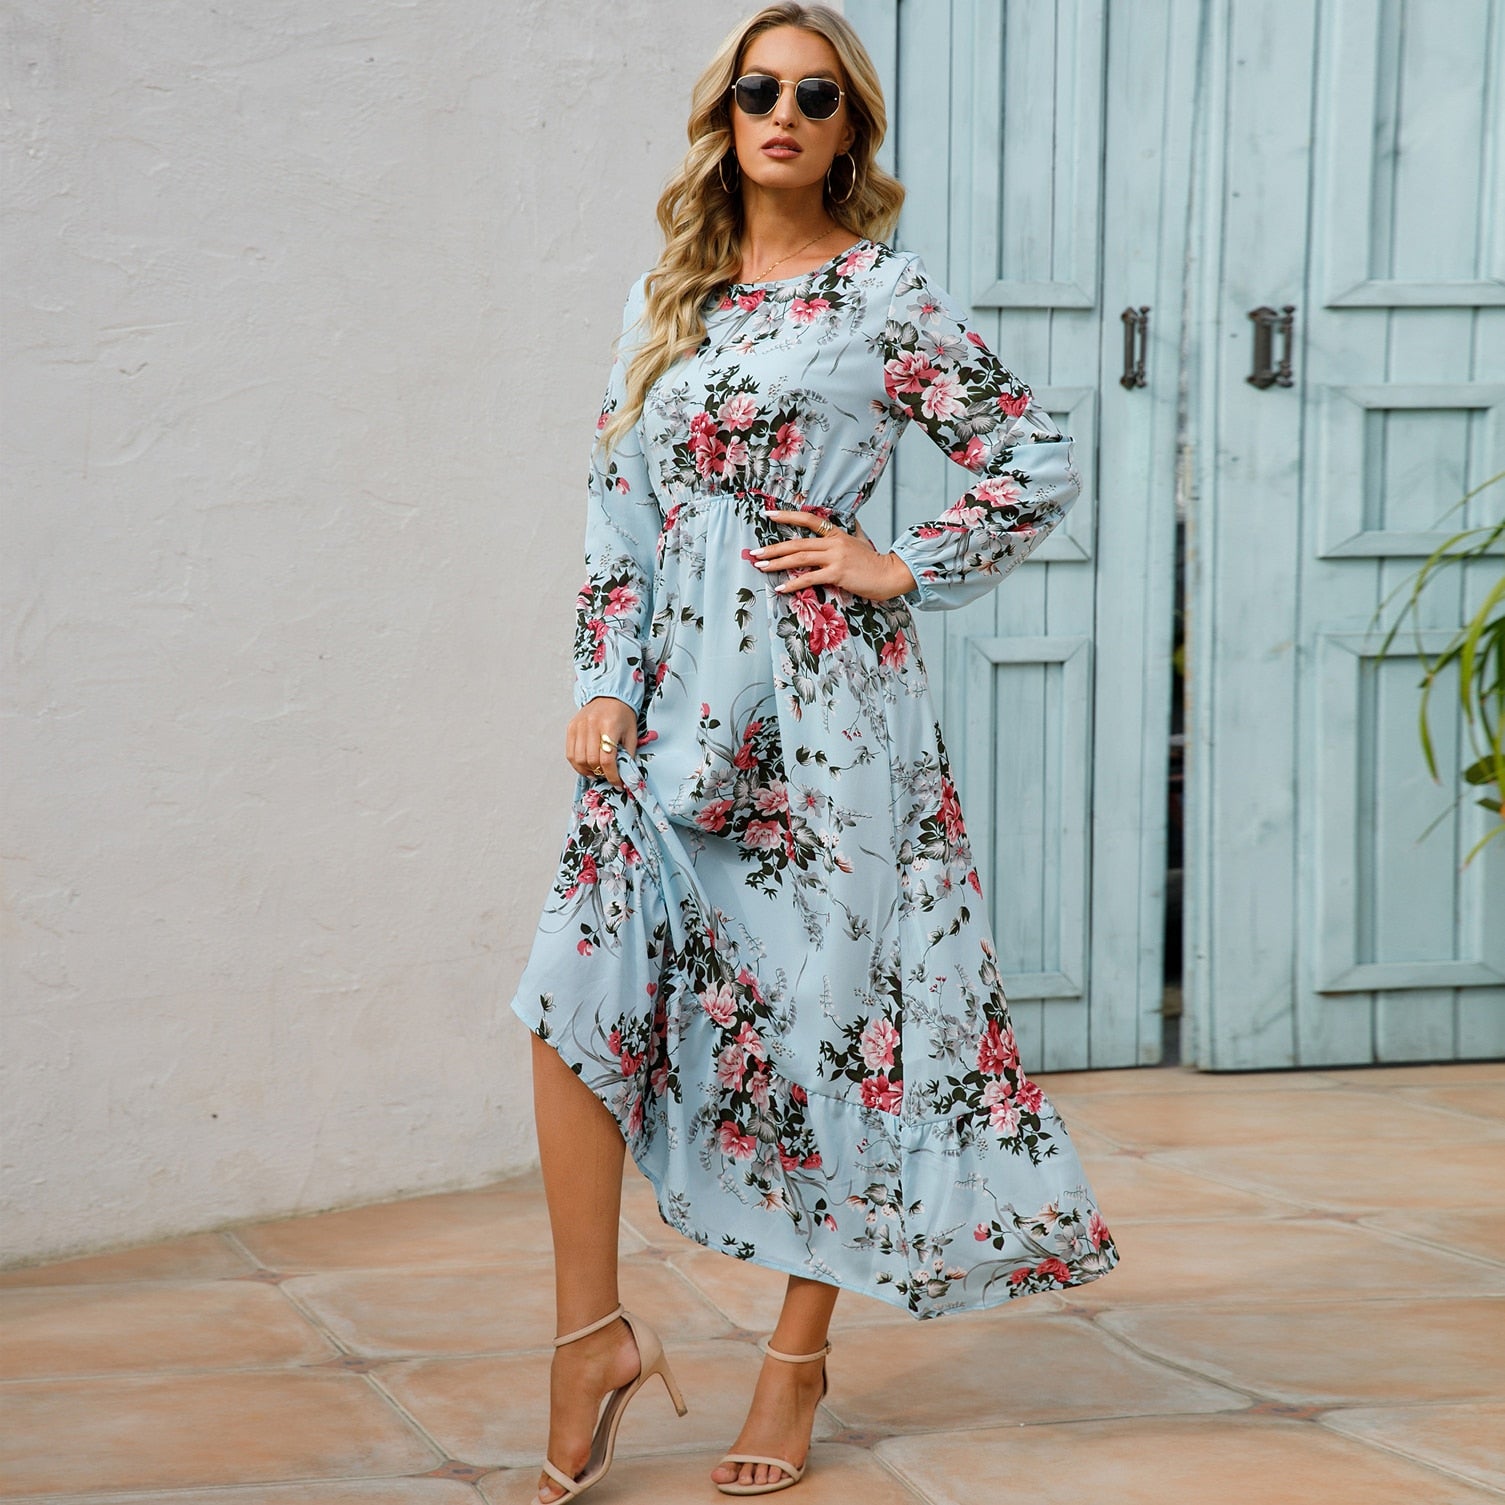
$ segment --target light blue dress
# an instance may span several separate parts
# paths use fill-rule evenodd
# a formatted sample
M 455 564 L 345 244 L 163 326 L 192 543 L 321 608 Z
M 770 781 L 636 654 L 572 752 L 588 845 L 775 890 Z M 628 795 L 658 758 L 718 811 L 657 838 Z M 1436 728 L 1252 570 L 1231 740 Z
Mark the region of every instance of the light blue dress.
M 1119 1256 L 1061 1119 L 1019 1060 L 977 875 L 910 611 L 954 607 L 996 587 L 1059 522 L 1081 489 L 1071 445 L 912 254 L 866 239 L 799 278 L 732 286 L 706 304 L 707 339 L 654 383 L 639 421 L 609 457 L 594 449 L 575 647 L 577 705 L 606 694 L 639 709 L 639 753 L 619 756 L 626 793 L 597 778 L 580 779 L 558 872 L 512 1006 L 611 1110 L 669 1225 L 702 1246 L 886 1300 L 921 1319 L 1083 1283 L 1109 1272 Z M 786 574 L 758 571 L 748 551 L 807 531 L 770 522 L 767 511 L 797 508 L 850 525 L 912 421 L 966 471 L 966 490 L 934 521 L 911 528 L 893 543 L 918 582 L 909 596 L 881 603 L 822 586 L 775 594 Z M 631 291 L 599 426 L 619 403 L 645 292 L 641 277 Z

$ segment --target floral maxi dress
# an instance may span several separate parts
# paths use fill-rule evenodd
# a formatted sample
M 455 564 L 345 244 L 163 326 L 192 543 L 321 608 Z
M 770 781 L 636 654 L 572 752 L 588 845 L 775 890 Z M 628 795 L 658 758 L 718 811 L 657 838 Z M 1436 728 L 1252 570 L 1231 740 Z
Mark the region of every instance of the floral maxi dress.
M 580 778 L 559 868 L 511 1008 L 570 1065 L 614 1115 L 669 1227 L 729 1255 L 880 1298 L 922 1319 L 1088 1282 L 1112 1270 L 1119 1256 L 1058 1113 L 1021 1066 L 973 859 L 910 610 L 955 607 L 996 586 L 1058 523 L 1081 489 L 1071 445 L 913 255 L 865 238 L 812 273 L 730 289 L 706 303 L 707 338 L 652 385 L 639 421 L 608 456 L 594 449 L 575 647 L 576 703 L 611 695 L 639 711 L 639 750 L 618 757 L 626 790 Z M 785 574 L 757 570 L 750 549 L 807 532 L 769 520 L 769 510 L 805 510 L 849 526 L 911 420 L 971 475 L 969 488 L 936 520 L 909 529 L 893 543 L 917 581 L 909 595 L 882 603 L 822 586 L 775 593 Z M 599 426 L 620 404 L 645 278 L 632 288 Z

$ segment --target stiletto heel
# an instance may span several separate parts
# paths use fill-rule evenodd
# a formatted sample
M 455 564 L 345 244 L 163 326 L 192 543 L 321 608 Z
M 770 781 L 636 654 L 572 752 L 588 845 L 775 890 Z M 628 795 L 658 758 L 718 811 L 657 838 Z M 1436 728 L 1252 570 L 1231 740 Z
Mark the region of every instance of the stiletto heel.
M 654 1373 L 661 1376 L 680 1417 L 689 1410 L 668 1365 L 659 1336 L 648 1324 L 619 1306 L 605 1317 L 554 1340 L 554 1346 L 559 1347 L 600 1329 L 620 1317 L 626 1322 L 637 1344 L 641 1368 L 634 1379 L 610 1392 L 597 1422 L 585 1471 L 579 1478 L 571 1478 L 546 1458 L 541 1468 L 565 1491 L 564 1495 L 545 1505 L 564 1505 L 606 1476 L 612 1462 L 617 1431 L 626 1406 Z M 535 1498 L 542 1502 L 541 1492 Z
M 788 1475 L 761 1484 L 730 1482 L 716 1484 L 717 1489 L 726 1494 L 739 1495 L 766 1494 L 791 1487 L 802 1479 L 809 1465 L 809 1454 L 807 1450 L 806 1463 L 798 1469 L 788 1460 L 771 1456 L 730 1453 L 724 1456 L 717 1466 L 744 1462 L 769 1464 L 784 1471 Z M 823 1361 L 832 1349 L 828 1340 L 818 1352 L 801 1355 L 789 1354 L 772 1349 L 765 1339 L 760 1345 L 761 1351 L 771 1357 L 792 1363 Z M 828 1377 L 823 1362 L 821 1399 L 825 1399 L 828 1389 Z
M 667 1364 L 663 1363 L 659 1371 L 678 1415 L 682 1417 L 687 1414 L 688 1408 L 683 1398 L 680 1390 Z

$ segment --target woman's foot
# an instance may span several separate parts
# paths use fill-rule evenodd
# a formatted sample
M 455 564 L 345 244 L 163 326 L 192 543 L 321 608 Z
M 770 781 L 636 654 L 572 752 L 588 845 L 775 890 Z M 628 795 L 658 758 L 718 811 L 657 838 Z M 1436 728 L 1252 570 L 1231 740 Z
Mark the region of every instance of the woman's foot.
M 603 1328 L 555 1349 L 550 1376 L 550 1424 L 546 1458 L 571 1478 L 579 1475 L 589 1459 L 593 1435 L 605 1395 L 636 1378 L 642 1366 L 634 1337 L 626 1322 L 619 1318 Z M 539 1473 L 539 1498 L 548 1505 L 565 1498 L 568 1492 L 546 1473 Z
M 794 1363 L 766 1357 L 744 1425 L 728 1452 L 745 1452 L 783 1458 L 801 1469 L 808 1454 L 816 1411 L 822 1395 L 823 1363 Z M 714 1483 L 768 1483 L 787 1475 L 778 1465 L 743 1463 L 719 1464 L 709 1476 Z M 807 1351 L 820 1347 L 816 1342 Z

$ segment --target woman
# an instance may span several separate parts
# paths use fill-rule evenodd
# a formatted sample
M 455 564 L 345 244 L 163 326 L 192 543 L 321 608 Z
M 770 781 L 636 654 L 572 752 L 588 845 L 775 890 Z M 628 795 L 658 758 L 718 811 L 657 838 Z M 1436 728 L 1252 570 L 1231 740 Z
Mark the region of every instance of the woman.
M 1058 1116 L 1020 1066 L 966 832 L 915 639 L 911 608 L 952 608 L 996 586 L 1058 523 L 1081 488 L 1070 445 L 915 258 L 887 244 L 904 191 L 875 161 L 886 117 L 874 67 L 849 24 L 826 7 L 779 4 L 760 10 L 730 36 L 695 87 L 686 159 L 658 203 L 665 250 L 630 292 L 593 458 L 567 758 L 581 776 L 560 870 L 512 1007 L 533 1031 L 535 1110 L 555 1252 L 558 1331 L 542 1502 L 572 1497 L 604 1474 L 625 1402 L 656 1372 L 685 1410 L 655 1334 L 618 1304 L 617 1235 L 624 1147 L 653 1183 L 664 1221 L 698 1243 L 789 1273 L 788 1290 L 743 1430 L 711 1477 L 725 1493 L 768 1493 L 799 1481 L 825 1379 L 826 1330 L 842 1286 L 927 1318 L 1096 1279 L 1119 1257 Z M 878 553 L 854 519 L 910 421 L 971 474 L 950 509 Z

